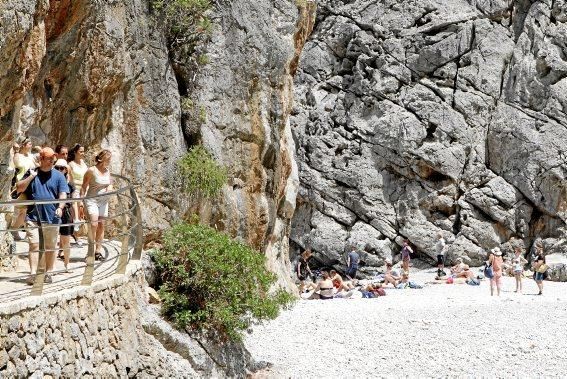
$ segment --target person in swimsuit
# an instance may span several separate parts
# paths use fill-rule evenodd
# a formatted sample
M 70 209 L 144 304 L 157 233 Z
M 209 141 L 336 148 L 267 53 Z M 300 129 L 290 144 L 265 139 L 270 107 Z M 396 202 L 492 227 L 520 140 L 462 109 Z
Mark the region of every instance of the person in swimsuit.
M 489 259 L 489 265 L 491 265 L 493 270 L 493 278 L 490 279 L 490 286 L 491 296 L 495 295 L 494 294 L 494 286 L 497 290 L 497 296 L 500 296 L 501 286 L 501 279 L 503 274 L 502 269 L 503 262 L 502 253 L 498 247 L 495 247 L 491 252 Z
M 322 300 L 333 299 L 334 295 L 334 288 L 333 283 L 328 272 L 326 271 L 321 271 L 322 278 L 317 284 L 314 290 L 314 293 L 308 299 L 320 299 Z
M 95 259 L 101 261 L 105 259 L 102 253 L 102 242 L 104 235 L 104 220 L 108 215 L 108 204 L 109 198 L 105 196 L 93 198 L 88 198 L 94 196 L 103 194 L 112 190 L 112 181 L 109 168 L 112 154 L 109 150 L 103 150 L 95 157 L 96 165 L 89 168 L 85 174 L 81 188 L 80 197 L 87 197 L 85 203 L 92 228 L 96 231 L 95 236 L 96 247 L 95 248 Z
M 545 274 L 547 267 L 546 263 L 546 259 L 543 252 L 543 248 L 541 244 L 537 246 L 536 251 L 537 255 L 534 261 L 535 262 L 533 266 L 534 272 L 534 279 L 538 287 L 539 291 L 538 295 L 542 295 L 543 287 L 543 282 Z
M 521 247 L 515 247 L 515 254 L 512 260 L 512 268 L 516 283 L 516 288 L 515 293 L 522 293 L 522 280 L 524 265 L 529 262 L 521 255 L 522 249 Z
M 351 281 L 344 281 L 341 276 L 335 269 L 329 271 L 330 275 L 330 277 L 337 292 L 343 291 L 348 291 L 355 288 Z
M 413 252 L 413 251 L 409 245 L 409 241 L 408 240 L 404 240 L 402 249 L 401 250 L 402 265 L 404 272 L 409 273 L 410 257 L 410 256 Z
M 384 281 L 383 286 L 387 286 L 390 282 L 394 287 L 396 287 L 398 283 L 402 278 L 397 271 L 393 270 L 393 267 L 391 262 L 390 261 L 386 261 L 386 271 L 384 275 Z
M 79 198 L 81 189 L 83 184 L 84 177 L 88 169 L 88 167 L 83 158 L 84 158 L 85 149 L 81 144 L 76 144 L 71 150 L 68 156 L 69 174 L 69 182 L 74 186 L 74 190 L 71 194 L 71 198 Z M 72 202 L 72 210 L 73 222 L 76 223 L 80 222 L 81 216 L 80 208 L 81 204 L 77 202 Z M 74 231 L 79 231 L 79 225 L 74 225 Z

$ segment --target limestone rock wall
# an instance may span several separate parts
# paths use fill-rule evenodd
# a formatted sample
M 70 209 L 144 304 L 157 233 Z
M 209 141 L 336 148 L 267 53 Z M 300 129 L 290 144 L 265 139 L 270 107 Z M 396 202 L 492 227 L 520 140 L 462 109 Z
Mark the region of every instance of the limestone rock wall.
M 192 206 L 186 197 L 179 193 L 179 179 L 176 174 L 175 163 L 195 141 L 203 143 L 219 162 L 227 167 L 230 179 L 220 200 L 202 206 L 201 213 L 204 220 L 238 237 L 267 254 L 270 267 L 281 278 L 284 285 L 289 285 L 288 237 L 298 183 L 289 119 L 293 95 L 292 77 L 296 70 L 300 52 L 314 22 L 315 3 L 277 0 L 215 2 L 209 14 L 213 24 L 212 40 L 199 53 L 206 54 L 208 63 L 185 70 L 175 70 L 169 59 L 176 53 L 167 51 L 166 42 L 150 15 L 149 2 L 142 0 L 128 2 L 93 0 L 33 0 L 2 2 L 0 33 L 0 161 L 6 163 L 10 143 L 25 134 L 31 136 L 35 144 L 85 144 L 91 159 L 100 148 L 109 148 L 114 154 L 112 170 L 134 179 L 143 205 L 143 217 L 148 237 L 183 215 Z M 200 117 L 196 120 L 184 120 L 180 105 L 180 93 L 192 99 Z M 2 194 L 7 192 L 8 174 L 2 177 Z
M 357 244 L 368 253 L 362 257 L 370 271 L 398 253 L 402 238 L 408 238 L 421 254 L 433 256 L 434 235 L 440 230 L 450 243 L 449 260 L 465 254 L 477 265 L 483 257 L 483 250 L 499 246 L 510 252 L 510 240 L 529 246 L 536 237 L 542 237 L 545 251 L 565 254 L 567 246 L 567 155 L 565 145 L 567 138 L 567 4 L 563 1 L 484 1 L 480 0 L 422 1 L 323 0 L 319 2 L 315 28 L 304 49 L 295 80 L 295 105 L 291 122 L 296 145 L 301 185 L 291 235 L 295 248 L 312 246 L 320 263 L 342 267 L 346 245 Z
M 293 100 L 293 78 L 302 47 L 313 26 L 315 7 L 313 2 L 298 2 L 285 0 L 219 1 L 210 17 L 216 22 L 211 41 L 203 52 L 208 57 L 208 63 L 199 69 L 195 79 L 181 75 L 182 79 L 192 88 L 189 94 L 196 108 L 203 114 L 199 127 L 189 133 L 192 139 L 200 140 L 220 163 L 227 168 L 229 181 L 223 192 L 223 203 L 214 205 L 208 216 L 210 223 L 247 242 L 267 255 L 269 268 L 278 274 L 281 285 L 289 286 L 288 238 L 298 184 L 298 175 L 294 157 L 294 145 L 288 120 Z
M 37 298 L 31 297 L 0 306 L 0 377 L 60 378 L 89 377 L 173 377 L 177 378 L 204 377 L 244 376 L 254 365 L 247 351 L 237 344 L 219 345 L 205 339 L 198 340 L 173 329 L 156 315 L 146 302 L 145 283 L 140 264 L 130 265 L 127 276 L 106 280 L 89 287 L 75 288 Z
M 162 36 L 149 17 L 147 2 L 142 0 L 127 2 L 88 0 L 22 1 L 2 2 L 0 34 L 0 120 L 1 162 L 6 163 L 10 144 L 25 134 L 31 137 L 34 145 L 47 144 L 51 146 L 61 143 L 71 146 L 76 142 L 85 145 L 91 160 L 102 147 L 113 151 L 113 172 L 122 173 L 139 185 L 138 191 L 143 198 L 144 220 L 149 229 L 163 227 L 172 217 L 172 209 L 175 205 L 175 162 L 185 150 L 185 143 L 180 126 L 179 98 L 176 81 L 169 64 L 167 50 Z

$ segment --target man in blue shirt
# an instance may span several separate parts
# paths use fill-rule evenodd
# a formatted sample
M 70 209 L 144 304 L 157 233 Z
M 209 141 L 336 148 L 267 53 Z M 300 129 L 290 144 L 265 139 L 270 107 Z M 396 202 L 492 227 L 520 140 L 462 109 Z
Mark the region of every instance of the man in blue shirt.
M 28 284 L 33 284 L 37 264 L 39 244 L 39 226 L 42 228 L 45 252 L 45 272 L 44 283 L 51 283 L 52 279 L 50 273 L 53 269 L 55 258 L 55 252 L 60 222 L 65 202 L 51 204 L 36 205 L 29 207 L 26 222 L 27 229 L 26 234 L 28 238 L 30 252 L 28 257 L 30 266 L 31 275 L 28 279 Z M 18 193 L 25 192 L 28 200 L 65 200 L 69 191 L 66 179 L 59 171 L 52 169 L 56 158 L 55 153 L 51 148 L 47 147 L 40 150 L 39 161 L 40 165 L 37 170 L 31 169 L 17 184 Z
M 347 258 L 347 269 L 346 276 L 350 279 L 355 279 L 360 259 L 360 257 L 356 250 L 356 246 L 352 246 L 351 251 L 348 253 Z

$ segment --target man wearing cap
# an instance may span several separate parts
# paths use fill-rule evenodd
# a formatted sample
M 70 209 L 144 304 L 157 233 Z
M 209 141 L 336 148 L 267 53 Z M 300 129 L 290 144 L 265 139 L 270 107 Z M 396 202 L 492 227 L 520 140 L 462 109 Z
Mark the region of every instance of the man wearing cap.
M 60 203 L 36 205 L 29 207 L 26 222 L 28 228 L 26 232 L 29 243 L 29 263 L 32 276 L 28 277 L 28 284 L 33 284 L 35 271 L 37 271 L 37 262 L 39 246 L 39 231 L 38 226 L 41 224 L 45 249 L 45 272 L 44 283 L 51 283 L 52 279 L 49 272 L 53 270 L 58 231 L 65 202 Z M 39 166 L 37 170 L 29 170 L 17 184 L 17 192 L 25 192 L 29 200 L 63 200 L 67 198 L 68 186 L 64 175 L 53 169 L 56 154 L 50 147 L 44 147 L 39 154 Z

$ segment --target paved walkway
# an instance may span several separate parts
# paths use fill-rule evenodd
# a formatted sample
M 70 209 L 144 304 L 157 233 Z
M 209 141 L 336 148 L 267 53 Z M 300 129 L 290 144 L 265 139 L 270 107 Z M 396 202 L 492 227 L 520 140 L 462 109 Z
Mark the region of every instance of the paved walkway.
M 70 261 L 67 273 L 65 270 L 64 264 L 62 259 L 56 259 L 54 270 L 54 274 L 52 276 L 53 282 L 49 284 L 44 283 L 43 294 L 56 292 L 64 289 L 79 286 L 82 280 L 86 265 L 85 260 L 87 253 L 87 243 L 86 239 L 79 239 L 80 245 L 75 244 L 71 244 Z M 24 297 L 29 296 L 32 288 L 31 285 L 26 284 L 26 280 L 29 275 L 28 259 L 27 255 L 19 255 L 17 260 L 18 264 L 17 270 L 13 272 L 0 272 L 0 303 L 11 301 Z M 104 253 L 106 260 L 102 262 L 95 261 L 93 282 L 106 278 L 114 274 L 117 268 L 121 245 L 118 241 L 105 240 L 103 244 Z M 20 254 L 28 252 L 28 244 L 24 241 L 18 241 L 16 244 L 16 253 Z

